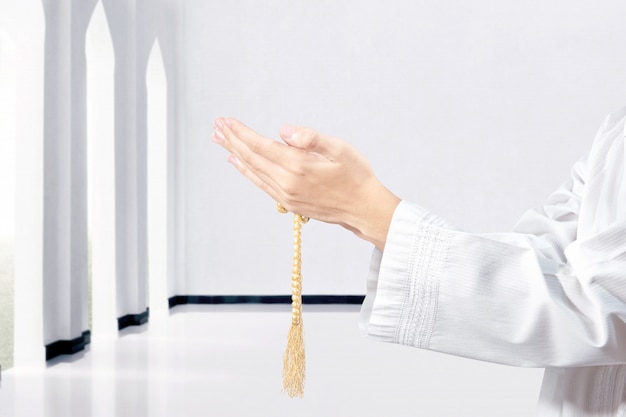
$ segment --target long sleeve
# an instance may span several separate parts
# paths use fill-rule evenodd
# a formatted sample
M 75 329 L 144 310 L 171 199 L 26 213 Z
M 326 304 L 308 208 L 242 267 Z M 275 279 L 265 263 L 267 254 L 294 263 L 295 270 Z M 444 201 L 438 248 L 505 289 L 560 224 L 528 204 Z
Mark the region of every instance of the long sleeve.
M 361 323 L 363 331 L 373 339 L 413 346 L 486 361 L 519 366 L 557 367 L 616 364 L 626 363 L 626 198 L 624 140 L 624 112 L 609 117 L 598 133 L 590 154 L 573 167 L 571 179 L 551 196 L 543 208 L 528 211 L 511 233 L 485 234 L 468 233 L 454 229 L 442 219 L 413 204 L 403 201 L 394 214 L 384 252 L 374 251 L 368 283 L 368 293 L 362 309 Z

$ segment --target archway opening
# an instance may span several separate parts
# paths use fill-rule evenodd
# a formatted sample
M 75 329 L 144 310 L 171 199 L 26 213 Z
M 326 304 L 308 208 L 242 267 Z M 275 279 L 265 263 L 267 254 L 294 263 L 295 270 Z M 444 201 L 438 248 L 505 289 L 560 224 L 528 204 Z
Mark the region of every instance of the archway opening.
M 167 82 L 163 59 L 158 39 L 152 49 L 147 67 L 146 81 L 147 87 L 147 112 L 148 144 L 147 148 L 148 186 L 148 291 L 150 312 L 152 319 L 158 319 L 167 313 L 168 309 L 167 290 Z
M 115 60 L 111 36 L 103 5 L 99 2 L 94 11 L 86 36 L 87 76 L 88 106 L 87 110 L 88 154 L 88 203 L 90 270 L 89 279 L 89 326 L 94 336 L 108 335 L 113 336 L 117 334 L 115 249 L 115 184 L 114 87 L 114 74 Z

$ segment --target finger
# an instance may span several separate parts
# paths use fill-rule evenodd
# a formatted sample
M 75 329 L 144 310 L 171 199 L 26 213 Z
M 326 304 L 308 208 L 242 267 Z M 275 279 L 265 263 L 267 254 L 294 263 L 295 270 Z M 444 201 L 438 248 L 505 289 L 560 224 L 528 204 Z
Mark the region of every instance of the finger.
M 240 161 L 234 154 L 230 154 L 226 160 L 232 165 L 243 175 L 248 179 L 255 185 L 267 194 L 275 201 L 279 202 L 282 201 L 282 197 L 279 192 L 278 192 L 274 183 L 269 183 L 263 179 L 254 172 L 247 166 Z
M 231 152 L 254 173 L 267 183 L 272 185 L 276 190 L 280 190 L 285 194 L 291 194 L 290 190 L 295 176 L 301 176 L 306 162 L 309 158 L 309 153 L 300 149 L 293 148 L 279 142 L 264 137 L 241 123 L 232 119 L 230 123 L 226 123 L 222 129 L 225 139 L 225 147 Z
M 310 128 L 288 125 L 284 125 L 280 130 L 280 136 L 288 145 L 324 156 L 329 159 L 334 160 L 342 151 L 345 144 L 342 140 L 322 134 Z
M 229 155 L 227 160 L 242 174 L 247 178 L 255 185 L 263 191 L 276 202 L 281 204 L 287 211 L 292 212 L 298 211 L 291 200 L 285 197 L 283 191 L 276 183 L 268 182 L 261 177 L 257 175 L 244 164 L 235 156 L 231 154 Z M 307 217 L 315 218 L 315 217 L 307 213 Z
M 281 165 L 286 161 L 293 157 L 296 150 L 288 147 L 281 143 L 263 136 L 256 132 L 237 120 L 228 117 L 222 130 L 227 140 L 232 140 L 234 145 L 238 147 L 238 149 L 244 151 L 243 147 L 238 145 L 243 145 L 248 148 L 251 152 L 274 163 Z
M 294 175 L 290 173 L 297 168 L 294 164 L 298 164 L 290 158 L 280 163 L 275 163 L 252 150 L 232 131 L 228 125 L 222 126 L 222 131 L 225 138 L 224 143 L 225 148 L 231 152 L 236 158 L 240 165 L 238 167 L 242 173 L 246 173 L 249 178 L 256 184 L 263 187 L 263 190 L 269 194 L 271 188 L 274 196 L 278 195 L 285 196 L 294 194 L 292 185 Z M 241 134 L 254 135 L 259 136 L 261 141 L 266 142 L 272 142 L 283 148 L 288 148 L 287 146 L 263 137 L 248 128 L 248 132 L 244 132 Z M 291 151 L 302 156 L 304 151 L 294 149 Z M 282 197 L 280 201 L 285 200 Z

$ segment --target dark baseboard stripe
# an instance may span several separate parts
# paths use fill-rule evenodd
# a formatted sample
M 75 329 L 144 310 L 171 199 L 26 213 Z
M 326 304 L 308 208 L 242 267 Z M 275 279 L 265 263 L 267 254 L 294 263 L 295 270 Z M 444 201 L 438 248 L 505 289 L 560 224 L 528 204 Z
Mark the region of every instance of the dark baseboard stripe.
M 46 352 L 46 362 L 61 355 L 71 355 L 84 350 L 85 346 L 89 344 L 91 335 L 90 331 L 84 331 L 81 336 L 71 340 L 59 340 L 45 346 Z
M 118 318 L 118 331 L 128 327 L 133 326 L 139 326 L 144 324 L 148 322 L 149 316 L 149 307 L 143 313 L 135 314 L 129 314 Z
M 190 304 L 291 304 L 291 295 L 215 295 L 211 296 L 207 295 L 178 295 L 169 298 L 169 308 L 179 305 Z M 363 295 L 303 295 L 303 304 L 362 304 L 364 297 Z
M 177 295 L 169 298 L 169 308 L 179 305 L 192 304 L 291 304 L 291 295 Z M 46 345 L 46 361 L 62 355 L 71 355 L 84 350 L 91 340 L 91 331 L 84 331 L 82 335 L 72 340 L 60 340 Z M 364 295 L 303 295 L 303 304 L 316 305 L 358 305 L 363 303 Z M 118 318 L 118 330 L 133 326 L 139 326 L 148 322 L 149 316 L 149 307 L 141 314 L 131 314 Z
M 84 339 L 85 343 L 85 345 L 87 345 L 91 343 L 91 332 L 89 331 L 84 331 L 82 335 Z

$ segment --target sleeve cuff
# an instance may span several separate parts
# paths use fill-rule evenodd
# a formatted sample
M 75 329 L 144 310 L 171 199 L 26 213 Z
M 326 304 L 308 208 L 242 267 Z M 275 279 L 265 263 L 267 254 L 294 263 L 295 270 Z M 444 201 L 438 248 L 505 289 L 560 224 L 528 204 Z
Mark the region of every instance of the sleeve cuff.
M 448 250 L 447 238 L 450 227 L 446 222 L 419 206 L 402 201 L 397 207 L 391 222 L 384 253 L 374 250 L 367 285 L 367 294 L 361 312 L 360 328 L 364 334 L 376 340 L 403 344 L 424 348 L 428 347 L 436 316 L 439 285 L 438 277 L 446 262 Z

